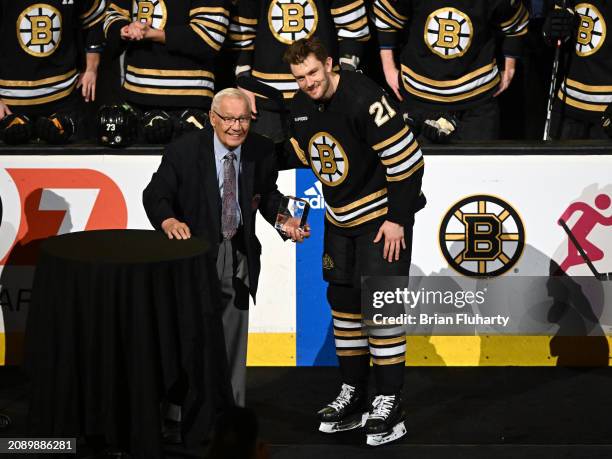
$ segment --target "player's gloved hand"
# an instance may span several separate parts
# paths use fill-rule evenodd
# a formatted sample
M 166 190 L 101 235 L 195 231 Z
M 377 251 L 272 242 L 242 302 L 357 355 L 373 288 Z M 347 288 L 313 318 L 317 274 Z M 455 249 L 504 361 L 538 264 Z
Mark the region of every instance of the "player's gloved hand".
M 424 119 L 421 115 L 417 115 L 413 113 L 403 113 L 403 118 L 415 137 L 417 137 L 421 134 L 423 126 Z
M 358 56 L 352 55 L 344 55 L 339 59 L 339 63 L 341 70 L 350 71 L 356 71 L 359 65 L 360 60 Z
M 605 111 L 602 117 L 602 126 L 604 130 L 605 133 L 611 138 L 612 138 L 612 105 L 609 105 Z
M 174 129 L 174 124 L 170 115 L 166 112 L 162 110 L 151 110 L 144 114 L 141 121 L 142 123 L 144 137 L 147 143 L 156 144 L 164 144 L 170 142 Z
M 555 46 L 559 40 L 564 42 L 570 39 L 574 34 L 577 24 L 577 18 L 573 10 L 566 8 L 554 8 L 546 18 L 543 27 L 543 36 L 548 45 Z
M 33 132 L 33 127 L 30 119 L 26 116 L 12 113 L 5 116 L 0 122 L 0 138 L 7 144 L 16 145 L 26 143 L 32 138 Z
M 436 119 L 428 119 L 423 122 L 422 135 L 433 143 L 448 143 L 455 134 L 457 130 L 458 120 L 452 115 L 445 114 Z
M 74 133 L 76 129 L 74 120 L 67 114 L 54 113 L 48 117 L 41 117 L 37 119 L 35 128 L 37 137 L 51 144 L 62 144 L 67 143 L 70 138 Z
M 189 132 L 198 129 L 203 129 L 209 122 L 208 116 L 203 110 L 195 109 L 187 109 L 180 113 L 179 118 L 180 132 L 183 133 Z

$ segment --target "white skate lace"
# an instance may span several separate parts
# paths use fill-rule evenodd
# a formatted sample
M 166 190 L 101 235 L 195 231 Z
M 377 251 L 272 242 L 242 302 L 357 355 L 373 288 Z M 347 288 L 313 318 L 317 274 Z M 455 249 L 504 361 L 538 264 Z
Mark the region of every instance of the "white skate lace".
M 372 411 L 368 415 L 368 419 L 386 419 L 389 415 L 395 399 L 395 395 L 388 396 L 380 395 L 375 397 L 374 401 L 372 403 Z
M 341 392 L 335 400 L 328 405 L 330 407 L 338 411 L 340 410 L 349 404 L 353 393 L 355 391 L 355 387 L 347 384 L 343 384 L 341 388 Z

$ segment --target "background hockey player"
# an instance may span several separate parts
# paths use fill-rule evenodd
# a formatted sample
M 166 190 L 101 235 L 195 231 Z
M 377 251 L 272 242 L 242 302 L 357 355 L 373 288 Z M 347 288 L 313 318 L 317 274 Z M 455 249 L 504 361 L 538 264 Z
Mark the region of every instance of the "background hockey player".
M 362 275 L 408 276 L 410 267 L 413 222 L 415 213 L 424 206 L 425 199 L 420 190 L 424 163 L 420 148 L 398 110 L 383 90 L 369 79 L 358 72 L 333 72 L 332 61 L 319 39 L 298 40 L 288 48 L 285 57 L 300 88 L 291 103 L 292 136 L 287 146 L 293 160 L 287 165 L 310 167 L 323 185 L 323 192 L 327 205 L 324 242 L 323 275 L 328 284 L 327 296 L 332 310 L 336 348 L 343 380 L 342 388 L 337 398 L 319 412 L 322 432 L 332 432 L 360 427 L 365 423 L 369 444 L 376 445 L 390 441 L 405 434 L 401 398 L 405 360 L 405 333 L 403 327 L 387 330 L 383 337 L 367 333 L 361 322 L 362 317 L 360 284 Z M 376 396 L 370 408 L 366 404 L 370 356 L 373 363 L 376 380 Z
M 79 93 L 87 103 L 95 99 L 97 71 L 103 46 L 101 27 L 106 4 L 104 0 L 73 1 L 69 0 L 50 0 L 43 3 L 28 0 L 0 1 L 0 138 L 10 144 L 26 143 L 32 138 L 40 138 L 51 143 L 64 143 L 74 134 L 79 123 L 78 110 L 80 101 Z
M 327 48 L 336 63 L 346 70 L 356 70 L 362 57 L 364 44 L 370 36 L 364 0 L 307 0 L 306 2 L 294 0 L 285 1 L 273 0 L 238 0 L 236 11 L 232 18 L 230 33 L 231 45 L 233 49 L 238 51 L 236 72 L 240 86 L 242 77 L 250 75 L 262 83 L 281 91 L 284 98 L 289 99 L 299 90 L 287 64 L 282 59 L 286 46 L 301 38 L 317 36 Z M 276 142 L 281 142 L 284 138 L 279 105 L 250 91 L 245 91 L 250 98 L 256 120 L 253 124 L 253 130 L 272 139 Z
M 166 143 L 176 134 L 194 127 L 200 128 L 205 124 L 214 89 L 213 62 L 225 39 L 229 22 L 228 0 L 181 0 L 169 2 L 162 0 L 147 1 L 113 0 L 109 5 L 104 24 L 104 32 L 112 52 L 118 56 L 125 48 L 125 80 L 123 84 L 123 95 L 126 101 L 143 112 L 142 124 L 145 140 L 150 143 Z
M 514 76 L 517 56 L 521 54 L 522 40 L 528 29 L 529 13 L 520 0 L 375 0 L 374 5 L 374 17 L 381 49 L 380 54 L 387 83 L 402 102 L 402 108 L 412 119 L 436 121 L 441 118 L 452 122 L 453 128 L 425 122 L 423 133 L 432 140 L 437 141 L 453 134 L 460 140 L 493 140 L 499 137 L 499 107 L 495 97 L 508 88 Z M 501 67 L 496 61 L 496 36 L 502 35 L 502 51 L 505 58 Z M 395 63 L 392 51 L 405 42 L 399 58 L 401 72 Z
M 564 50 L 567 62 L 559 67 L 565 71 L 553 107 L 551 134 L 555 139 L 608 139 L 607 130 L 612 134 L 610 120 L 612 113 L 606 111 L 612 102 L 612 44 L 607 35 L 607 27 L 612 19 L 612 2 L 604 0 L 592 0 L 586 3 L 566 1 L 566 8 L 561 8 L 559 1 L 556 9 L 551 12 L 545 24 L 544 31 L 546 40 L 553 45 L 559 40 L 565 43 Z

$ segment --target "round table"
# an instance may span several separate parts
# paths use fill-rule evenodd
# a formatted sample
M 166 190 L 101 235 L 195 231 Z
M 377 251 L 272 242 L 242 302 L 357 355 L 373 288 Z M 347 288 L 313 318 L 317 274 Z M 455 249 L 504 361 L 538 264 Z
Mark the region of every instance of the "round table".
M 129 450 L 135 457 L 163 458 L 160 430 L 160 402 L 179 378 L 187 382 L 187 394 L 183 407 L 183 431 L 186 444 L 195 444 L 203 440 L 211 427 L 216 412 L 232 402 L 220 312 L 216 310 L 218 284 L 214 262 L 207 254 L 208 244 L 195 238 L 187 240 L 170 240 L 161 232 L 141 230 L 104 230 L 72 233 L 50 238 L 41 243 L 26 331 L 25 364 L 32 378 L 28 431 L 31 436 L 103 436 L 108 444 Z

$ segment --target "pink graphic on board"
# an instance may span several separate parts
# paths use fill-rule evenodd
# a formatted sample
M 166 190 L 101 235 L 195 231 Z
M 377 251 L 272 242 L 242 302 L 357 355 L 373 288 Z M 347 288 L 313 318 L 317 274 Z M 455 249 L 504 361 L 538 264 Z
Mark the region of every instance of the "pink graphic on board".
M 560 218 L 560 220 L 567 222 L 576 211 L 582 213 L 572 228 L 571 231 L 578 243 L 592 262 L 600 260 L 604 257 L 604 253 L 601 249 L 590 242 L 587 238 L 596 225 L 600 224 L 604 226 L 612 226 L 612 216 L 606 217 L 598 211 L 603 211 L 609 208 L 612 202 L 611 198 L 606 194 L 599 194 L 595 199 L 595 203 L 596 209 L 584 202 L 577 202 L 573 203 L 568 207 Z M 559 267 L 566 272 L 571 267 L 585 263 L 577 248 L 570 238 L 568 241 L 568 255 Z

